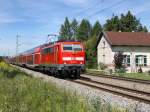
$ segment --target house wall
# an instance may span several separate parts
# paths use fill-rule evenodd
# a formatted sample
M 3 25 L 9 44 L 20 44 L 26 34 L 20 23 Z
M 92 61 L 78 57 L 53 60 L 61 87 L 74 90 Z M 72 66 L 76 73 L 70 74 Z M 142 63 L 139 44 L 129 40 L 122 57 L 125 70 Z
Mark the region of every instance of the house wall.
M 137 72 L 139 68 L 140 67 L 136 67 L 135 62 L 135 56 L 138 55 L 146 55 L 147 57 L 147 65 L 146 67 L 142 67 L 142 69 L 144 72 L 150 70 L 150 47 L 146 47 L 130 46 L 111 46 L 104 37 L 103 35 L 98 45 L 97 50 L 98 48 L 97 52 L 98 56 L 97 54 L 98 58 L 97 56 L 98 61 L 98 65 L 99 63 L 103 63 L 109 67 L 107 68 L 114 69 L 114 65 L 113 63 L 115 51 L 116 52 L 122 51 L 124 54 L 125 55 L 130 55 L 130 65 L 132 66 L 128 67 L 127 68 L 128 72 Z M 104 44 L 105 41 L 105 46 Z
M 143 66 L 141 67 L 144 72 L 150 70 L 150 47 L 145 47 L 131 46 L 113 46 L 112 48 L 112 52 L 115 52 L 113 53 L 120 51 L 121 51 L 126 55 L 130 55 L 130 65 L 132 66 L 128 67 L 127 68 L 128 72 L 137 72 L 140 67 L 138 67 L 134 64 L 137 64 L 135 63 L 135 59 L 136 55 L 143 55 L 147 56 L 147 66 Z
M 103 36 L 100 41 L 97 47 L 98 50 L 97 51 L 98 56 L 97 54 L 98 58 L 97 56 L 98 61 L 98 65 L 100 63 L 104 63 L 106 65 L 110 67 L 113 67 L 113 63 L 114 53 L 112 50 L 111 46 L 104 37 L 105 36 Z M 104 44 L 105 41 L 105 46 Z

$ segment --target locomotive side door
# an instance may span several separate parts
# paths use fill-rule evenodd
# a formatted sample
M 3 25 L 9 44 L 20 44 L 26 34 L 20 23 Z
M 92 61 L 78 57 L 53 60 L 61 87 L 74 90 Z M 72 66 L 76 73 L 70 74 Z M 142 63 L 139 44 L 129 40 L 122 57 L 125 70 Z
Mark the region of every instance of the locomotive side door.
M 54 63 L 57 64 L 58 62 L 58 46 L 57 44 L 54 48 Z

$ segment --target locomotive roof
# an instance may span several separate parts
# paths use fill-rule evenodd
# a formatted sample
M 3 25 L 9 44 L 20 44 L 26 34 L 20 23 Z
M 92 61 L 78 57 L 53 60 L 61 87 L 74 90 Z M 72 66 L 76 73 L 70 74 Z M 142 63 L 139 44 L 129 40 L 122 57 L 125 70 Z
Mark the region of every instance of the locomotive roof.
M 51 45 L 52 45 L 63 42 L 80 42 L 82 41 L 74 40 L 66 40 L 62 39 L 54 42 L 52 42 L 45 44 L 44 44 L 41 46 L 42 48 L 47 47 Z
M 34 53 L 36 49 L 41 48 L 41 45 L 38 46 L 33 48 L 24 52 L 20 53 L 20 55 L 29 54 L 30 53 Z
M 56 42 L 81 42 L 81 41 L 73 39 L 66 40 L 62 39 L 61 39 Z
M 37 50 L 39 47 L 39 49 L 50 46 L 51 45 L 52 45 L 63 42 L 81 42 L 81 41 L 70 39 L 72 40 L 66 40 L 62 39 L 60 40 L 59 40 L 55 42 L 51 42 L 40 45 L 31 49 L 24 52 L 20 53 L 20 55 L 24 55 L 29 54 L 36 52 L 36 48 Z

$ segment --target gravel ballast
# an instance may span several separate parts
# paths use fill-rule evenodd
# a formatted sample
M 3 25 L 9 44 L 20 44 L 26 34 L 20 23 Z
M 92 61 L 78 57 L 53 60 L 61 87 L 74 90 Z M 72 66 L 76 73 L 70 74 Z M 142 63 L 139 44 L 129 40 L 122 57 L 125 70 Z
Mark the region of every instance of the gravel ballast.
M 143 91 L 149 93 L 150 93 L 150 84 L 141 83 L 129 81 L 123 80 L 113 79 L 109 78 L 101 77 L 92 76 L 83 74 L 82 76 L 86 77 L 87 78 L 93 79 L 93 80 L 105 83 L 114 85 L 127 88 L 136 90 Z
M 114 94 L 99 90 L 91 88 L 92 87 L 89 87 L 75 83 L 71 82 L 66 80 L 60 79 L 53 77 L 47 75 L 42 73 L 33 71 L 25 68 L 17 67 L 18 68 L 28 74 L 32 76 L 33 77 L 40 78 L 44 80 L 44 81 L 48 81 L 53 83 L 57 85 L 60 88 L 65 88 L 67 90 L 71 90 L 69 91 L 75 92 L 80 95 L 84 96 L 86 98 L 90 101 L 95 99 L 98 100 L 96 99 L 101 99 L 101 102 L 104 103 L 109 103 L 113 106 L 124 108 L 128 108 L 130 112 L 150 112 L 150 104 L 148 104 L 141 102 L 126 98 L 121 96 L 115 95 Z

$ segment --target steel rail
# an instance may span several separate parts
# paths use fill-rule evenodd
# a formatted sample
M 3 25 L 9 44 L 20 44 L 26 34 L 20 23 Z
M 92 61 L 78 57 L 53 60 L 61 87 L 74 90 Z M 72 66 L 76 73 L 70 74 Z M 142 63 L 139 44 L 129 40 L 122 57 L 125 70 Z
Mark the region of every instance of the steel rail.
M 150 93 L 145 91 L 142 91 L 138 90 L 125 87 L 114 85 L 106 83 L 93 80 L 89 79 L 91 78 L 83 77 L 82 75 L 81 80 L 83 80 L 94 83 L 102 85 L 111 87 L 119 89 L 124 90 L 131 92 L 135 92 L 139 94 L 143 94 L 149 96 L 150 96 Z
M 106 75 L 95 73 L 85 73 L 85 75 L 89 75 L 99 77 L 105 78 L 114 79 L 126 81 L 135 82 L 139 83 L 146 84 L 150 85 L 150 81 L 149 80 L 137 79 L 125 77 L 117 76 L 110 75 Z
M 96 89 L 105 91 L 111 93 L 121 96 L 126 97 L 130 99 L 133 99 L 137 101 L 143 102 L 149 104 L 150 104 L 150 93 L 142 92 L 143 91 L 134 90 L 122 87 L 114 86 L 115 85 L 106 84 L 99 82 L 91 80 L 86 80 L 81 78 L 81 80 L 67 80 L 69 81 L 83 85 Z M 118 90 L 114 90 L 110 88 L 118 89 L 128 92 L 133 93 L 135 94 L 128 94 L 124 92 Z M 100 88 L 100 85 L 107 86 L 108 88 L 103 87 L 101 86 Z M 93 85 L 96 84 L 98 85 Z M 138 95 L 133 95 L 136 94 Z M 143 96 L 144 95 L 146 96 Z

